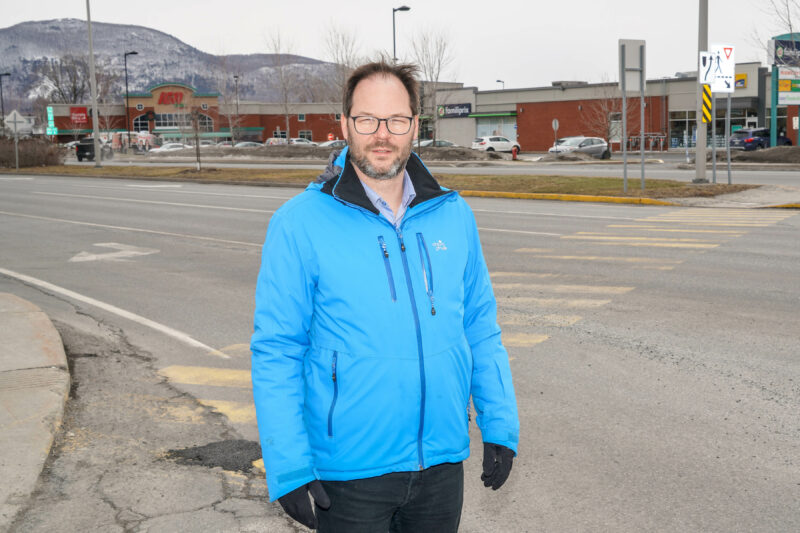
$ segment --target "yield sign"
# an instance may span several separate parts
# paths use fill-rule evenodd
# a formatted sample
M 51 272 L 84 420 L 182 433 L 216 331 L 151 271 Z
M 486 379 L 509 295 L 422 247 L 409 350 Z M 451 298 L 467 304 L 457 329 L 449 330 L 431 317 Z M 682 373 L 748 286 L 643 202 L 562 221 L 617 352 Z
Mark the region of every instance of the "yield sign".
M 733 47 L 724 47 L 723 50 L 727 60 L 730 60 L 732 54 L 734 49 Z
M 83 251 L 71 258 L 68 262 L 82 262 L 103 260 L 114 261 L 125 261 L 132 257 L 148 255 L 158 253 L 160 250 L 154 249 L 137 247 L 111 242 L 113 243 L 96 243 L 94 246 L 113 249 L 118 251 L 113 252 L 94 254 Z

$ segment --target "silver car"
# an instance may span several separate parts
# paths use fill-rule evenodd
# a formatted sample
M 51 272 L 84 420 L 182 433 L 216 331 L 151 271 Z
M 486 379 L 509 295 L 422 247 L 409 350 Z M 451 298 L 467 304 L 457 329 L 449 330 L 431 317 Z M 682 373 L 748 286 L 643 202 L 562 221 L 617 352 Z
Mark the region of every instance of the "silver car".
M 561 154 L 573 152 L 578 152 L 587 154 L 597 158 L 605 159 L 609 159 L 611 155 L 607 142 L 603 138 L 593 137 L 576 136 L 574 137 L 567 137 L 559 140 L 556 144 L 547 151 L 553 154 Z

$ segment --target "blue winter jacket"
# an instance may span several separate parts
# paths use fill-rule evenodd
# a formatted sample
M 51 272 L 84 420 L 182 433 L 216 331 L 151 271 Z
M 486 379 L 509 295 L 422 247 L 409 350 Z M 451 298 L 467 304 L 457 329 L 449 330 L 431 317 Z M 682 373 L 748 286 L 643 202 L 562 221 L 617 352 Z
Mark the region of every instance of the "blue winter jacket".
M 469 455 L 468 416 L 471 395 L 484 441 L 504 445 L 516 452 L 519 424 L 508 358 L 496 320 L 496 304 L 472 211 L 458 193 L 441 188 L 414 153 L 406 165 L 417 195 L 397 230 L 370 203 L 344 149 L 327 169 L 327 181 L 314 183 L 279 209 L 269 223 L 256 290 L 255 328 L 251 343 L 253 393 L 271 501 L 312 480 L 350 480 L 462 461 Z

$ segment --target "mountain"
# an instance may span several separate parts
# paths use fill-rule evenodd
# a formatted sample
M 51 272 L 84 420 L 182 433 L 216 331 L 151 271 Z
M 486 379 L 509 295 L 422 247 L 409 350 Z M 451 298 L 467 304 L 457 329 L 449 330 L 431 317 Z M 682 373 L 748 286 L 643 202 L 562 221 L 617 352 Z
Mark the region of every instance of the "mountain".
M 102 71 L 111 77 L 108 102 L 121 101 L 124 90 L 123 54 L 135 50 L 139 55 L 128 56 L 128 84 L 130 92 L 141 92 L 154 85 L 167 82 L 183 82 L 203 92 L 220 92 L 223 100 L 233 101 L 235 73 L 239 75 L 239 99 L 276 103 L 280 98 L 276 65 L 280 59 L 286 65 L 285 70 L 296 79 L 292 100 L 302 102 L 325 100 L 323 92 L 335 70 L 335 65 L 304 56 L 265 54 L 213 55 L 201 51 L 166 33 L 140 26 L 92 22 L 93 43 L 99 79 Z M 48 96 L 51 89 L 42 83 L 37 71 L 46 63 L 69 55 L 84 59 L 88 57 L 88 37 L 86 21 L 76 19 L 25 22 L 0 30 L 0 72 L 10 72 L 12 76 L 3 78 L 5 100 L 26 107 L 37 96 Z

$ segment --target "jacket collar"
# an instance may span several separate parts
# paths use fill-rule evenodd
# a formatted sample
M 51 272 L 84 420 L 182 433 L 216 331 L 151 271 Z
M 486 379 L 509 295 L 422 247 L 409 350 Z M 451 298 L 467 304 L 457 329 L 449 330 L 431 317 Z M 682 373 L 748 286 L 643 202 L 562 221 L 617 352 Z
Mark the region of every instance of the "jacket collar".
M 337 157 L 331 157 L 333 168 L 341 165 L 342 170 L 336 178 L 328 179 L 322 186 L 321 191 L 336 198 L 363 208 L 376 214 L 380 214 L 367 196 L 362 185 L 350 160 L 349 148 L 345 148 Z M 448 193 L 449 191 L 441 187 L 422 162 L 416 153 L 412 152 L 406 164 L 406 169 L 413 184 L 416 196 L 409 207 L 413 207 L 425 201 Z

